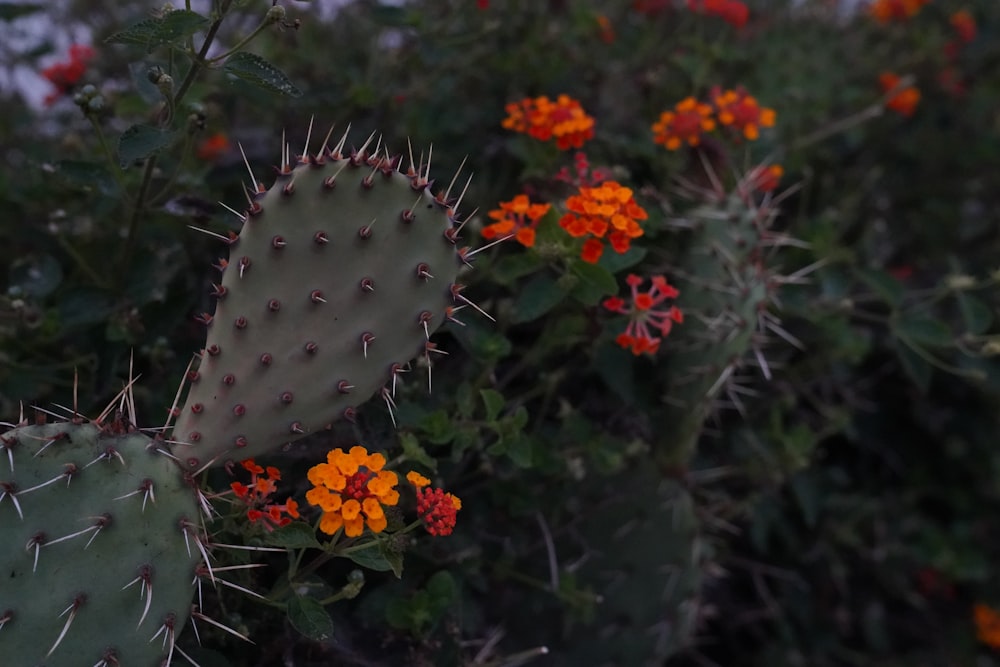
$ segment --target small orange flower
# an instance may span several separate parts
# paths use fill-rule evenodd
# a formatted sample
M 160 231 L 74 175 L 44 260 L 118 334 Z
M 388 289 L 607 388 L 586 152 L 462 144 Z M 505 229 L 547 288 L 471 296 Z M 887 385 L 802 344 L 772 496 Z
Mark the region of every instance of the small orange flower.
M 558 222 L 574 238 L 589 236 L 583 247 L 581 258 L 588 263 L 597 263 L 603 251 L 603 244 L 600 240 L 606 238 L 616 252 L 620 254 L 629 250 L 631 239 L 644 235 L 639 221 L 647 219 L 648 213 L 634 201 L 632 190 L 614 181 L 608 181 L 596 187 L 579 187 L 579 193 L 568 198 L 566 202 L 567 213 Z
M 977 32 L 977 26 L 974 18 L 968 10 L 962 9 L 951 15 L 950 19 L 950 23 L 958 36 L 959 40 L 965 43 L 971 42 L 975 39 Z
M 1000 614 L 989 606 L 982 603 L 978 603 L 974 606 L 973 613 L 973 617 L 977 632 L 977 639 L 994 649 L 1000 649 Z
M 531 204 L 527 195 L 519 194 L 511 201 L 499 203 L 499 208 L 489 212 L 487 216 L 496 221 L 482 229 L 481 233 L 484 238 L 489 239 L 506 236 L 513 233 L 517 241 L 526 247 L 533 247 L 535 240 L 535 230 L 539 221 L 551 208 L 551 204 Z
M 651 126 L 654 134 L 654 142 L 663 145 L 669 150 L 676 150 L 684 143 L 690 146 L 697 146 L 700 142 L 702 134 L 714 130 L 717 125 L 712 117 L 712 109 L 710 105 L 701 103 L 691 96 L 675 104 L 674 110 L 662 112 L 658 121 Z
M 230 149 L 231 145 L 226 135 L 222 133 L 216 133 L 207 137 L 200 142 L 196 149 L 196 156 L 201 160 L 212 162 L 216 161 Z
M 382 506 L 395 506 L 400 498 L 396 487 L 399 481 L 395 472 L 382 470 L 386 462 L 384 455 L 377 453 L 369 454 L 364 446 L 354 446 L 346 453 L 339 447 L 327 453 L 327 462 L 312 467 L 308 472 L 308 479 L 315 486 L 306 493 L 306 500 L 312 505 L 320 507 L 323 511 L 319 527 L 322 532 L 332 535 L 342 528 L 347 537 L 356 537 L 361 535 L 366 524 L 373 533 L 381 533 L 388 523 Z
M 658 275 L 651 278 L 652 285 L 648 291 L 640 292 L 638 288 L 646 280 L 635 274 L 631 274 L 625 279 L 631 290 L 631 304 L 617 296 L 606 299 L 603 304 L 607 310 L 628 316 L 629 321 L 625 331 L 616 337 L 616 343 L 626 349 L 630 349 L 635 356 L 643 354 L 655 355 L 663 338 L 669 334 L 674 324 L 683 322 L 683 313 L 677 306 L 659 307 L 665 300 L 676 298 L 679 294 L 678 290 L 669 284 L 663 276 Z
M 753 141 L 759 137 L 759 128 L 764 127 L 774 127 L 776 115 L 773 109 L 761 107 L 755 98 L 749 95 L 743 89 L 738 90 L 714 91 L 713 98 L 719 123 L 724 126 L 731 127 L 738 131 L 748 140 Z
M 594 119 L 585 112 L 579 102 L 566 95 L 559 95 L 554 102 L 546 96 L 528 98 L 516 103 L 507 104 L 505 108 L 508 115 L 501 123 L 504 128 L 523 133 L 541 141 L 548 141 L 554 137 L 558 148 L 562 150 L 582 147 L 583 143 L 594 137 Z
M 247 516 L 251 523 L 260 523 L 267 531 L 290 524 L 293 518 L 299 518 L 298 505 L 291 497 L 283 504 L 268 503 L 269 498 L 277 490 L 276 482 L 281 479 L 281 472 L 275 467 L 269 465 L 266 469 L 256 464 L 253 459 L 247 459 L 241 462 L 241 466 L 252 475 L 249 486 L 237 481 L 232 482 L 230 486 L 236 496 L 248 506 Z
M 894 20 L 902 21 L 911 18 L 916 15 L 930 0 L 875 0 L 869 7 L 869 12 L 875 19 L 881 23 L 887 23 Z
M 911 117 L 921 97 L 920 91 L 915 87 L 911 86 L 900 89 L 899 84 L 901 78 L 893 72 L 883 72 L 879 77 L 879 83 L 883 93 L 892 94 L 885 102 L 886 107 L 904 116 Z
M 607 44 L 612 44 L 615 40 L 616 37 L 614 29 L 610 21 L 606 15 L 602 14 L 596 14 L 596 20 L 598 28 L 598 35 L 603 42 Z

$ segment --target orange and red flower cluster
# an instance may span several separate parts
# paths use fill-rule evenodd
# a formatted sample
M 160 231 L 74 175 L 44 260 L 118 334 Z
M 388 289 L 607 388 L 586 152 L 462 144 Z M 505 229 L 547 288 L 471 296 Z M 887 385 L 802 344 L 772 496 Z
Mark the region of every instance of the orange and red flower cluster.
M 898 87 L 902 78 L 892 72 L 882 72 L 879 77 L 879 84 L 883 93 L 889 95 L 884 103 L 886 107 L 904 116 L 911 116 L 921 98 L 921 92 L 914 86 Z
M 695 12 L 719 17 L 737 28 L 743 27 L 749 19 L 749 10 L 746 4 L 738 0 L 686 0 L 688 9 Z
M 445 536 L 452 533 L 457 521 L 457 513 L 462 507 L 461 500 L 452 494 L 446 493 L 441 488 L 431 488 L 429 479 L 415 472 L 411 472 L 406 475 L 408 480 L 415 487 L 417 499 L 417 513 L 428 533 L 434 536 Z
M 326 462 L 312 467 L 308 472 L 308 479 L 315 486 L 307 492 L 306 499 L 312 505 L 320 507 L 323 512 L 319 526 L 322 532 L 332 535 L 342 528 L 347 537 L 356 537 L 362 534 L 366 524 L 373 533 L 381 533 L 388 523 L 382 506 L 395 506 L 400 498 L 396 487 L 399 481 L 395 472 L 383 470 L 386 460 L 381 453 L 369 453 L 365 447 L 353 446 L 348 453 L 339 448 L 329 451 Z
M 869 13 L 878 21 L 882 23 L 887 23 L 896 20 L 905 20 L 911 18 L 916 15 L 930 0 L 875 0 L 869 7 Z
M 488 213 L 489 218 L 497 221 L 481 229 L 481 233 L 484 238 L 491 239 L 514 234 L 515 239 L 525 247 L 533 247 L 535 240 L 535 230 L 539 221 L 551 208 L 550 204 L 532 204 L 527 195 L 519 194 L 511 201 L 499 203 L 499 208 L 493 210 Z
M 719 125 L 729 128 L 739 136 L 751 141 L 758 139 L 761 127 L 773 127 L 777 116 L 773 109 L 761 107 L 757 100 L 743 89 L 725 90 L 714 88 L 711 95 L 712 104 L 700 102 L 693 97 L 689 97 L 676 104 L 674 109 L 662 112 L 658 121 L 652 125 L 655 142 L 663 145 L 669 150 L 676 150 L 683 145 L 698 146 L 703 135 L 716 129 Z
M 616 343 L 626 349 L 630 349 L 634 355 L 648 354 L 652 355 L 656 353 L 663 338 L 669 334 L 674 324 L 683 322 L 683 312 L 676 306 L 662 307 L 664 300 L 677 298 L 679 291 L 669 284 L 663 276 L 659 275 L 651 277 L 652 286 L 646 292 L 640 292 L 638 287 L 644 283 L 645 279 L 635 274 L 631 274 L 625 279 L 631 290 L 631 304 L 617 296 L 606 299 L 603 304 L 606 309 L 616 313 L 626 315 L 629 321 L 625 331 L 616 337 Z
M 1000 649 L 1000 613 L 983 603 L 978 603 L 974 606 L 973 613 L 973 619 L 976 627 L 978 640 L 994 649 Z
M 41 71 L 42 76 L 48 80 L 56 87 L 56 91 L 47 95 L 43 102 L 47 105 L 51 105 L 58 97 L 69 93 L 82 78 L 88 64 L 94 57 L 95 53 L 91 47 L 83 45 L 72 45 L 69 50 L 69 61 L 56 63 L 46 68 Z
M 569 197 L 566 202 L 567 213 L 560 219 L 559 225 L 575 238 L 588 237 L 582 248 L 581 257 L 585 262 L 596 263 L 602 254 L 605 238 L 617 253 L 624 253 L 629 249 L 631 240 L 644 234 L 639 222 L 648 218 L 647 212 L 635 202 L 632 190 L 614 181 L 608 181 L 596 187 L 580 187 L 578 194 Z
M 266 468 L 257 465 L 253 459 L 245 459 L 241 464 L 244 469 L 251 473 L 251 480 L 249 486 L 233 481 L 230 485 L 236 496 L 248 506 L 247 517 L 253 523 L 260 523 L 269 531 L 289 524 L 293 518 L 299 518 L 298 503 L 289 497 L 284 504 L 276 504 L 267 502 L 276 489 L 276 482 L 281 479 L 280 471 L 271 465 Z
M 505 108 L 508 115 L 501 123 L 504 128 L 523 133 L 541 141 L 548 141 L 554 137 L 558 148 L 562 150 L 582 147 L 583 143 L 594 136 L 594 119 L 586 113 L 578 102 L 566 95 L 559 95 L 554 102 L 546 96 L 525 99 L 519 102 L 507 104 Z

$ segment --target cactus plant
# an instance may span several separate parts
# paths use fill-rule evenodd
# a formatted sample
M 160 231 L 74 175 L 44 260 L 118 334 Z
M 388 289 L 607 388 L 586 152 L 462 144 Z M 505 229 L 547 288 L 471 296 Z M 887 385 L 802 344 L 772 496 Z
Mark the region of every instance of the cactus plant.
M 177 419 L 172 438 L 159 429 L 147 435 L 134 426 L 135 414 L 120 410 L 87 421 L 76 413 L 60 424 L 27 425 L 22 418 L 0 437 L 10 465 L 0 476 L 0 572 L 5 583 L 0 591 L 0 653 L 9 664 L 54 667 L 85 664 L 145 666 L 168 664 L 179 650 L 174 641 L 191 614 L 201 614 L 191 603 L 199 576 L 215 582 L 209 559 L 211 544 L 202 515 L 211 513 L 196 476 L 211 466 L 259 455 L 353 413 L 357 405 L 379 389 L 391 409 L 395 377 L 415 354 L 431 355 L 430 335 L 465 299 L 455 279 L 466 254 L 457 249 L 456 206 L 449 191 L 432 196 L 428 164 L 410 162 L 407 173 L 399 172 L 400 160 L 381 147 L 345 151 L 346 135 L 334 146 L 293 158 L 284 146 L 276 183 L 269 189 L 255 185 L 239 236 L 223 237 L 233 250 L 219 265 L 225 275 L 212 291 L 219 300 L 215 313 L 200 318 L 211 326 L 199 366 L 186 374 L 190 388 L 184 408 L 170 410 Z M 128 408 L 131 382 L 119 405 Z
M 740 370 L 746 366 L 757 365 L 766 379 L 771 376 L 762 349 L 771 330 L 787 336 L 774 315 L 768 312 L 776 288 L 783 282 L 769 257 L 774 248 L 789 241 L 771 228 L 778 211 L 766 200 L 759 204 L 754 201 L 752 172 L 729 193 L 719 191 L 702 193 L 709 201 L 694 208 L 682 219 L 673 221 L 675 225 L 689 230 L 688 252 L 681 253 L 672 281 L 680 293 L 676 303 L 685 312 L 685 322 L 671 339 L 668 358 L 667 402 L 659 413 L 660 432 L 668 435 L 657 443 L 656 457 L 664 469 L 682 469 L 692 456 L 706 420 L 719 404 L 719 399 L 725 395 L 734 406 L 740 407 Z

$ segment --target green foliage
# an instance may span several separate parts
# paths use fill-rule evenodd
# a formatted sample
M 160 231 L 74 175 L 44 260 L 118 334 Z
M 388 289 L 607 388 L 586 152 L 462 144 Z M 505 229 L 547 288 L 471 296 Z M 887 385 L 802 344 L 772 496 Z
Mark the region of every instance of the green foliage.
M 685 2 L 354 1 L 333 13 L 322 3 L 213 2 L 212 12 L 70 3 L 70 16 L 26 47 L 0 46 L 10 63 L 40 71 L 60 56 L 58 44 L 89 33 L 97 51 L 72 82 L 56 83 L 52 106 L 32 106 L 5 87 L 0 121 L 0 406 L 12 423 L 21 403 L 96 416 L 126 381 L 132 384 L 138 427 L 161 424 L 170 406 L 184 408 L 174 440 L 186 441 L 195 401 L 219 422 L 189 458 L 190 446 L 170 445 L 191 471 L 216 462 L 202 481 L 219 516 L 206 527 L 213 542 L 254 547 L 215 553 L 232 584 L 266 596 L 264 601 L 203 584 L 205 611 L 257 646 L 198 625 L 209 649 L 199 649 L 189 632 L 178 644 L 201 665 L 240 666 L 291 654 L 298 663 L 880 665 L 997 663 L 995 654 L 976 637 L 970 611 L 976 602 L 996 606 L 999 98 L 997 5 L 931 0 L 910 18 L 880 21 L 841 2 L 752 2 L 743 28 Z M 252 306 L 265 292 L 322 289 L 333 294 L 345 268 L 405 269 L 425 246 L 402 236 L 379 252 L 357 253 L 346 239 L 322 266 L 306 253 L 283 279 L 256 271 L 273 234 L 261 234 L 243 282 L 232 269 L 251 245 L 239 221 L 214 203 L 265 208 L 247 227 L 264 229 L 284 206 L 289 250 L 315 233 L 317 214 L 348 235 L 392 207 L 413 206 L 414 193 L 403 174 L 384 184 L 374 165 L 345 167 L 360 179 L 372 172 L 378 183 L 366 194 L 342 183 L 322 197 L 302 195 L 334 167 L 297 166 L 312 119 L 363 140 L 377 127 L 387 137 L 363 159 L 403 155 L 432 143 L 435 174 L 454 174 L 464 158 L 476 178 L 431 184 L 420 201 L 451 190 L 435 212 L 435 237 L 450 224 L 448 208 L 461 196 L 460 235 L 441 252 L 447 270 L 430 272 L 445 287 L 458 279 L 472 305 L 442 289 L 433 296 L 435 316 L 455 308 L 424 357 L 424 332 L 407 319 L 388 322 L 407 354 L 367 360 L 355 350 L 325 356 L 313 377 L 291 373 L 273 387 L 247 370 L 260 352 L 241 354 L 239 372 L 221 369 L 184 407 L 176 394 L 192 354 L 207 346 L 193 316 L 212 309 L 219 239 L 241 232 L 222 283 Z M 319 509 L 305 502 L 310 468 L 323 461 L 328 450 L 361 442 L 401 475 L 412 467 L 463 500 L 450 537 L 424 535 L 414 490 L 403 481 L 387 529 L 350 538 L 317 532 Z M 608 245 L 595 264 L 581 258 L 582 239 L 561 225 L 568 200 L 598 170 L 623 185 L 648 215 L 625 253 Z M 744 90 L 778 116 L 758 139 L 724 123 L 674 151 L 654 142 L 650 126 L 688 97 L 715 106 L 713 90 Z M 594 137 L 585 141 L 586 168 L 557 145 L 501 126 L 507 103 L 569 94 L 595 120 Z M 685 315 L 649 354 L 636 355 L 619 344 L 642 318 L 608 307 L 610 296 L 631 303 L 629 276 L 662 276 L 680 291 L 655 309 L 676 305 Z M 238 435 L 262 438 L 253 454 L 281 468 L 280 495 L 299 499 L 302 517 L 282 526 L 248 519 L 247 510 L 267 510 L 278 498 L 235 498 L 229 457 L 249 456 L 232 447 Z M 490 212 L 519 194 L 548 205 L 530 248 L 510 239 L 477 253 Z M 292 382 L 329 392 L 301 410 L 237 432 L 230 390 L 276 413 Z M 375 378 L 348 406 L 357 410 L 352 423 L 334 421 L 347 406 L 333 388 L 348 371 Z M 907 115 L 878 84 L 889 70 L 917 87 L 921 99 Z M 262 196 L 255 172 L 275 161 L 295 174 L 296 195 L 279 194 L 287 179 Z M 46 5 L 0 5 L 4 29 L 23 36 L 23 21 L 50 11 Z M 386 363 L 422 356 L 394 374 L 391 417 L 382 400 L 360 405 L 384 383 Z M 223 307 L 208 341 L 243 348 Z M 376 290 L 393 308 L 409 307 L 413 295 L 400 286 Z M 785 169 L 772 193 L 762 192 L 760 170 L 775 162 Z M 966 7 L 976 20 L 970 41 L 956 31 L 953 15 Z M 47 616 L 38 646 L 54 640 L 66 618 Z M 292 316 L 283 337 L 298 340 L 314 323 Z M 340 324 L 354 325 L 360 311 L 345 300 L 335 308 Z M 296 421 L 312 434 L 277 451 Z M 27 515 L 34 495 L 68 491 L 56 483 L 18 499 Z M 16 538 L 5 558 L 23 562 L 27 535 Z M 11 497 L 0 500 L 0 520 L 15 521 Z M 0 620 L 0 648 L 18 627 Z M 431 162 L 430 149 L 412 156 L 418 171 Z M 124 590 L 123 604 L 140 605 L 138 590 Z M 226 371 L 238 376 L 234 387 L 220 390 Z

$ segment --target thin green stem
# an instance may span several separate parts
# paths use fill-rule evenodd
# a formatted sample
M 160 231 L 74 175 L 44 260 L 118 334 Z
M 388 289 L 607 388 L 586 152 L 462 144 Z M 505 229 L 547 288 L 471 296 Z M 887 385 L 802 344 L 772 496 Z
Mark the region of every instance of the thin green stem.
M 114 177 L 120 188 L 125 198 L 129 199 L 129 194 L 124 180 L 122 171 L 107 141 L 100 123 L 96 117 L 92 114 L 87 114 L 87 117 L 91 124 L 102 150 L 106 157 Z
M 207 61 L 208 64 L 213 65 L 222 61 L 240 51 L 264 30 L 274 22 L 264 19 L 254 30 L 232 47 L 222 54 L 212 58 Z
M 137 241 L 139 222 L 148 204 L 147 198 L 158 158 L 154 154 L 145 163 L 141 184 L 133 205 L 129 221 L 126 240 L 119 264 L 119 290 L 124 289 L 125 284 Z M 169 108 L 179 108 L 181 102 L 201 71 L 206 65 L 205 58 L 232 4 L 232 0 L 224 0 L 220 6 L 218 16 L 209 27 L 200 50 L 193 60 L 189 69 L 169 104 Z

